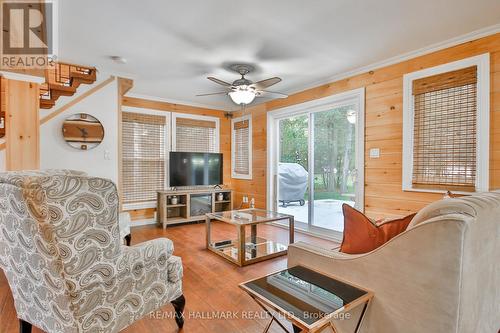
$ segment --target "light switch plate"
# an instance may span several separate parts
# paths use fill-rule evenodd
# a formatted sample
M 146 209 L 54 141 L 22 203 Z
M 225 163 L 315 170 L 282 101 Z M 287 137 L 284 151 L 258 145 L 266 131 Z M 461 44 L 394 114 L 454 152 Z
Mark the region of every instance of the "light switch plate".
M 380 149 L 378 148 L 373 148 L 371 149 L 370 150 L 370 158 L 379 158 L 380 156 Z

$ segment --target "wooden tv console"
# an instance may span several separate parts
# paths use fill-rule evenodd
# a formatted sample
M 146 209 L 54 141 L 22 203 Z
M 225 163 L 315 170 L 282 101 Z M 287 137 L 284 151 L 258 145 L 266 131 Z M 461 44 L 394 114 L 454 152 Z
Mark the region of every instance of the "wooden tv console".
M 189 190 L 157 191 L 157 221 L 165 229 L 169 225 L 199 221 L 205 221 L 205 214 L 223 211 L 228 211 L 233 209 L 233 197 L 231 189 L 193 189 Z M 175 195 L 179 201 L 175 204 L 172 204 L 171 200 Z M 219 193 L 223 193 L 223 200 L 217 200 Z

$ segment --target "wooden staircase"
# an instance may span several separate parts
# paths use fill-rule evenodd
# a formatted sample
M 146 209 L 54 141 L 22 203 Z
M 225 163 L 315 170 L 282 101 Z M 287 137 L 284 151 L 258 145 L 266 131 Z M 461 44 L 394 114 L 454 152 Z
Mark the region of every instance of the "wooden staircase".
M 56 63 L 53 68 L 46 70 L 46 83 L 40 85 L 40 108 L 45 109 L 49 109 L 53 107 L 60 96 L 71 96 L 75 94 L 78 87 L 82 84 L 93 84 L 96 80 L 96 68 L 63 63 Z

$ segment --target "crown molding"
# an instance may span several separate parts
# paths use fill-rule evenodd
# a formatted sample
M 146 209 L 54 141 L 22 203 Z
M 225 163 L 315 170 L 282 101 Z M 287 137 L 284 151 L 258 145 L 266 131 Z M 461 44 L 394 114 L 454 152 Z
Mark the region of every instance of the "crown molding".
M 10 80 L 22 81 L 40 84 L 45 83 L 45 78 L 43 77 L 24 74 L 14 72 L 6 71 L 0 71 L 0 76 Z
M 322 79 L 309 84 L 305 86 L 292 91 L 287 94 L 291 95 L 320 86 L 345 79 L 368 72 L 406 61 L 428 54 L 468 42 L 499 33 L 500 33 L 500 24 L 497 24 L 481 29 L 456 37 L 440 42 L 429 45 L 429 46 L 395 56 L 382 61 L 373 63 L 365 66 L 360 67 L 334 75 L 326 79 Z

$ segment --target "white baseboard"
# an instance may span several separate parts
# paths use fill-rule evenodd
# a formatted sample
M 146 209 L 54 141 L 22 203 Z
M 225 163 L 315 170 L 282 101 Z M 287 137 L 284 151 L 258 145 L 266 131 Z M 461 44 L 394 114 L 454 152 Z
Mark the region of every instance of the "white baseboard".
M 153 218 L 149 219 L 137 220 L 131 222 L 130 225 L 130 227 L 136 227 L 140 226 L 156 224 L 157 223 L 155 218 Z

